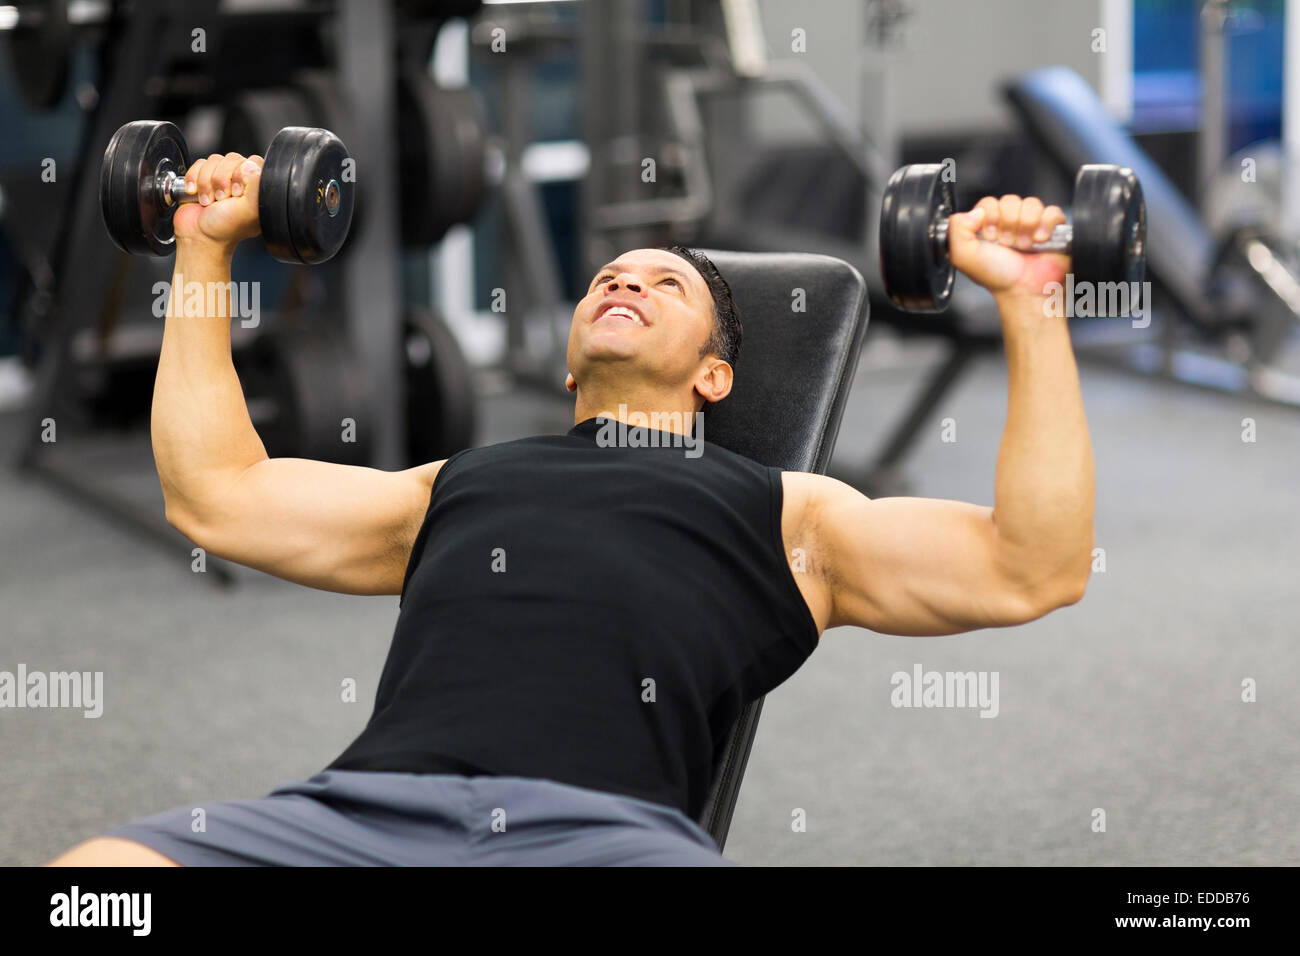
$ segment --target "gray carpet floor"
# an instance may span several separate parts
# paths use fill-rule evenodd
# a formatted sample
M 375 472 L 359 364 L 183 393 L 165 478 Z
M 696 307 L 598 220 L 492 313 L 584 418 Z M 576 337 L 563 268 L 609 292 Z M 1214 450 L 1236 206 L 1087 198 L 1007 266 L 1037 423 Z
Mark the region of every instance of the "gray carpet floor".
M 1086 365 L 1082 371 L 1098 474 L 1097 542 L 1107 557 L 1082 602 L 1026 626 L 941 638 L 901 638 L 851 628 L 829 631 L 802 670 L 768 697 L 725 855 L 745 865 L 1300 864 L 1300 536 L 1297 531 L 1300 412 Z M 0 670 L 101 670 L 105 676 L 103 717 L 93 720 L 68 710 L 0 710 L 0 864 L 36 864 L 114 824 L 166 809 L 261 795 L 279 783 L 312 775 L 341 751 L 366 721 L 398 609 L 396 599 L 328 595 L 241 570 L 238 587 L 223 590 L 190 569 L 188 555 L 142 542 L 48 487 L 0 469 Z M 940 410 L 906 466 L 912 494 L 990 503 L 1005 402 L 1005 365 L 994 354 L 979 362 Z M 885 364 L 875 346 L 868 351 L 842 428 L 833 472 L 864 462 L 933 355 L 913 348 Z M 1000 713 L 989 720 L 968 709 L 897 709 L 890 704 L 891 674 L 921 664 L 926 670 L 999 672 Z M 561 399 L 520 393 L 485 396 L 482 443 L 568 428 L 572 407 Z M 129 495 L 162 508 L 146 442 L 98 440 L 79 446 L 84 467 Z M 0 440 L 13 447 L 19 419 L 0 416 Z M 958 441 L 940 442 L 938 419 L 955 417 Z M 1257 421 L 1257 442 L 1240 441 L 1245 417 Z M 1241 701 L 1242 680 L 1257 681 L 1257 702 Z M 358 701 L 343 702 L 341 685 L 355 679 Z M 1093 832 L 1097 808 L 1105 811 L 1105 832 Z

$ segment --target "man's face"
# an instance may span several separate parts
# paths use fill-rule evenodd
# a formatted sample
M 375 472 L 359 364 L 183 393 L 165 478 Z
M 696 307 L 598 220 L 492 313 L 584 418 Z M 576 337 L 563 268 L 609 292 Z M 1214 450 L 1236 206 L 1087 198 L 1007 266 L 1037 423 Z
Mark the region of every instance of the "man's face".
M 629 377 L 669 388 L 688 385 L 696 378 L 704 364 L 700 354 L 713 329 L 713 300 L 707 284 L 691 264 L 667 250 L 640 249 L 626 252 L 595 273 L 585 295 L 576 305 L 567 348 L 567 364 L 574 379 L 581 383 L 586 372 L 598 365 L 615 364 Z

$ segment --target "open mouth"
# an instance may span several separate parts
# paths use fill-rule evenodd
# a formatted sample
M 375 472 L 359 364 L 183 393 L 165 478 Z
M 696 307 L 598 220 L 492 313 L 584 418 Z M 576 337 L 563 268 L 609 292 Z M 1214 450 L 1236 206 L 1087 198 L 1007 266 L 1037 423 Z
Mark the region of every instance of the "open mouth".
M 613 306 L 601 312 L 597 317 L 597 321 L 608 319 L 615 319 L 628 321 L 636 325 L 644 327 L 647 323 L 635 312 L 628 308 L 620 306 Z

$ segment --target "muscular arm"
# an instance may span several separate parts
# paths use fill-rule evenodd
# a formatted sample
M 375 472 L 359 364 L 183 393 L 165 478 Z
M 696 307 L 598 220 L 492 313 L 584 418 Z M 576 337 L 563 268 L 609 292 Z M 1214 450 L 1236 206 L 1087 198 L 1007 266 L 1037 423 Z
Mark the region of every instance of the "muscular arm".
M 994 283 L 1009 276 L 1014 279 L 995 291 L 1003 326 L 1008 372 L 1007 416 L 997 463 L 993 508 L 953 501 L 910 498 L 869 499 L 847 485 L 822 476 L 788 472 L 783 480 L 791 503 L 789 535 L 808 537 L 811 551 L 822 556 L 804 590 L 822 603 L 825 627 L 848 623 L 898 635 L 936 635 L 1026 622 L 1082 598 L 1089 575 L 1093 542 L 1094 463 L 1066 318 L 1050 316 L 1044 306 L 1043 286 L 1064 274 L 1060 256 L 1017 256 L 1009 248 L 983 250 L 973 237 L 975 219 L 954 225 L 954 263 L 972 269 Z M 1011 241 L 1027 236 L 1045 211 L 1025 200 L 1032 226 Z M 978 258 L 991 252 L 996 257 L 991 264 Z M 1057 217 L 1043 216 L 1049 229 Z
M 304 585 L 335 591 L 364 594 L 399 593 L 409 553 L 427 508 L 431 487 L 442 461 L 397 472 L 295 459 L 270 459 L 252 424 L 232 361 L 228 301 L 222 314 L 178 315 L 168 308 L 151 412 L 152 443 L 169 522 L 210 553 Z M 178 252 L 172 282 L 230 283 L 230 259 L 242 228 L 234 219 L 256 214 L 255 182 L 243 197 L 229 196 L 201 209 L 189 205 L 176 213 Z M 212 214 L 211 232 L 234 235 L 233 241 L 217 241 L 200 230 L 198 216 Z

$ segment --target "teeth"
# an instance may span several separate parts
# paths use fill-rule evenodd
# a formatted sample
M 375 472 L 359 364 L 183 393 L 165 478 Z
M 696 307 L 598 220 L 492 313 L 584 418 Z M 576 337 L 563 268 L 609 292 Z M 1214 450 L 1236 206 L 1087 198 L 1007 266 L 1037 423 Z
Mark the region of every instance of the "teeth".
M 620 307 L 614 307 L 605 311 L 601 317 L 615 315 L 625 317 L 639 324 L 644 324 L 636 314 L 630 310 Z

